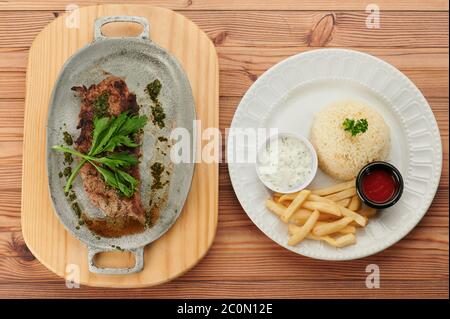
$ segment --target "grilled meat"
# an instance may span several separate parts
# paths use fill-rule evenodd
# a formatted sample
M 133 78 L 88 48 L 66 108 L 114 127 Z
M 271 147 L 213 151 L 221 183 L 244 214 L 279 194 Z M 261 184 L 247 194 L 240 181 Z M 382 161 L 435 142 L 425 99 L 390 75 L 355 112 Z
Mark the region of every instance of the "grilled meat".
M 120 78 L 111 76 L 97 84 L 93 84 L 87 89 L 84 85 L 71 88 L 82 98 L 78 127 L 81 131 L 79 136 L 75 143 L 77 150 L 83 153 L 87 153 L 91 149 L 93 126 L 93 120 L 96 115 L 111 116 L 117 116 L 122 112 L 127 111 L 131 114 L 137 114 L 139 109 L 136 100 L 136 96 L 128 90 L 126 83 Z M 90 163 L 87 163 L 81 168 L 80 173 L 83 183 L 84 188 L 92 203 L 99 208 L 109 217 L 120 220 L 131 218 L 136 220 L 143 224 L 145 223 L 145 211 L 141 201 L 140 192 L 136 191 L 132 197 L 128 198 L 120 196 L 117 191 L 107 186 L 101 175 Z M 136 166 L 129 169 L 128 173 L 138 180 L 140 180 L 139 168 Z M 140 148 L 124 149 L 139 156 Z

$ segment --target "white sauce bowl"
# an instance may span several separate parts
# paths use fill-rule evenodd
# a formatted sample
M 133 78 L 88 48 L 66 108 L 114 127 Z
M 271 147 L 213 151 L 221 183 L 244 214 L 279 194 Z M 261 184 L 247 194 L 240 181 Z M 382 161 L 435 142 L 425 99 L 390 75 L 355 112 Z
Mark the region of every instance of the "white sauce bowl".
M 307 138 L 302 136 L 290 133 L 278 133 L 280 134 L 275 134 L 270 137 L 263 143 L 259 149 L 257 154 L 256 167 L 257 174 L 262 183 L 268 188 L 275 192 L 284 193 L 293 193 L 301 190 L 307 187 L 311 183 L 315 176 L 317 172 L 318 165 L 318 161 L 316 152 L 314 148 Z M 275 185 L 265 177 L 269 174 L 260 172 L 263 165 L 261 160 L 264 154 L 263 154 L 268 144 L 270 144 L 282 137 L 292 138 L 302 142 L 306 147 L 307 152 L 310 154 L 310 167 L 311 171 L 302 183 L 295 184 L 290 187 L 284 187 Z

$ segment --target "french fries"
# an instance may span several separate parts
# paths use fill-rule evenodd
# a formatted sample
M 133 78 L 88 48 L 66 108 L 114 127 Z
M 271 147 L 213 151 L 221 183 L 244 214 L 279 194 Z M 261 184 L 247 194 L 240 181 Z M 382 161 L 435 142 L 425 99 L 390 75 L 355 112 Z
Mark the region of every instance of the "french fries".
M 310 234 L 306 237 L 309 239 L 315 240 L 318 241 L 323 241 L 334 247 L 338 247 L 337 246 L 336 240 L 329 236 L 318 236 L 311 234 Z
M 288 242 L 289 245 L 295 245 L 302 241 L 311 231 L 316 223 L 319 217 L 319 213 L 316 209 L 310 216 L 307 220 L 303 226 L 301 226 L 299 230 L 294 233 L 291 237 Z
M 329 199 L 336 202 L 342 200 L 353 197 L 355 194 L 356 196 L 356 188 L 354 187 L 347 189 L 334 194 L 328 195 L 324 197 L 328 199 Z
M 281 217 L 281 221 L 282 220 L 287 223 L 294 212 L 299 208 L 300 208 L 303 203 L 307 198 L 310 195 L 311 191 L 307 190 L 303 190 L 299 192 L 295 198 L 287 208 Z
M 310 210 L 317 210 L 321 212 L 331 214 L 339 217 L 343 215 L 342 214 L 340 208 L 335 204 L 331 204 L 323 202 L 319 202 L 307 201 L 303 203 L 303 207 Z
M 346 198 L 341 200 L 340 200 L 336 202 L 339 206 L 347 207 L 348 208 L 350 204 L 352 199 L 350 198 Z
M 369 219 L 376 214 L 376 210 L 368 207 L 361 208 L 361 201 L 356 193 L 355 180 L 316 190 L 309 190 L 305 189 L 299 192 L 290 194 L 274 193 L 273 198 L 265 200 L 267 209 L 273 213 L 284 222 L 288 224 L 288 245 L 296 245 L 307 239 L 321 241 L 333 247 L 342 248 L 356 243 L 356 231 L 357 227 L 365 227 Z
M 349 217 L 345 217 L 343 218 L 333 222 L 320 224 L 315 226 L 312 231 L 314 235 L 321 236 L 323 236 L 338 232 L 342 229 L 346 227 L 347 225 L 353 221 L 353 219 Z
M 290 201 L 294 200 L 295 198 L 298 194 L 299 193 L 293 193 L 291 194 L 285 194 L 279 197 L 279 202 Z
M 376 209 L 369 207 L 364 207 L 366 208 L 361 209 L 358 213 L 363 216 L 367 218 L 373 217 L 376 213 Z
M 307 209 L 301 208 L 293 214 L 290 220 L 293 223 L 300 226 L 304 224 L 309 216 L 311 215 L 312 211 L 311 211 Z M 326 214 L 320 214 L 318 221 L 328 221 L 333 220 L 336 218 L 332 215 Z
M 280 217 L 282 216 L 285 210 L 285 207 L 271 199 L 267 199 L 266 202 L 266 206 L 269 210 L 270 211 Z
M 355 234 L 356 232 L 356 227 L 349 225 L 347 225 L 347 226 L 340 230 L 339 229 L 339 233 L 344 234 Z
M 356 233 L 356 229 L 354 226 L 348 225 L 338 231 L 337 233 L 345 235 L 346 234 L 354 234 Z M 288 234 L 291 235 L 297 231 L 298 229 L 299 231 L 301 224 L 300 226 L 297 224 L 292 224 L 292 223 L 288 225 Z M 321 222 L 319 218 L 319 221 L 317 221 L 316 226 L 325 224 L 325 222 Z M 312 233 L 310 233 L 310 235 L 315 235 Z M 322 237 L 320 236 L 315 236 L 318 237 Z
M 358 224 L 363 227 L 364 227 L 367 225 L 368 219 L 365 217 L 349 209 L 344 207 L 340 207 L 341 212 L 343 216 L 350 217 Z
M 356 236 L 353 234 L 348 234 L 337 238 L 336 241 L 336 247 L 340 248 L 343 247 L 357 243 L 356 242 Z
M 298 210 L 291 216 L 290 221 L 295 224 L 298 225 L 303 225 L 310 216 L 312 213 L 313 212 L 307 209 L 302 208 Z
M 309 197 L 308 198 L 309 201 L 321 202 L 333 205 L 337 204 L 333 201 L 324 197 L 311 193 Z
M 354 195 L 351 199 L 351 200 L 348 206 L 346 207 L 353 211 L 355 211 L 359 210 L 361 206 L 361 202 L 358 196 L 359 195 Z
M 326 196 L 332 194 L 348 189 L 352 187 L 355 187 L 356 180 L 353 180 L 351 181 L 339 184 L 329 187 L 317 190 L 313 190 L 312 193 L 321 196 Z

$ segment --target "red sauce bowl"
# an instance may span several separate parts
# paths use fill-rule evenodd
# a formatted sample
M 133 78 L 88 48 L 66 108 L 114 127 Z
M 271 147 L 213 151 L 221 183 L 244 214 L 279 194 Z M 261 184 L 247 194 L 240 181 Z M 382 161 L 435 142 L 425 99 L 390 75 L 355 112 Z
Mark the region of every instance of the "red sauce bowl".
M 365 204 L 372 208 L 381 209 L 389 207 L 398 202 L 403 192 L 403 179 L 398 169 L 391 164 L 381 161 L 377 161 L 368 164 L 362 168 L 357 177 L 356 184 L 357 194 Z

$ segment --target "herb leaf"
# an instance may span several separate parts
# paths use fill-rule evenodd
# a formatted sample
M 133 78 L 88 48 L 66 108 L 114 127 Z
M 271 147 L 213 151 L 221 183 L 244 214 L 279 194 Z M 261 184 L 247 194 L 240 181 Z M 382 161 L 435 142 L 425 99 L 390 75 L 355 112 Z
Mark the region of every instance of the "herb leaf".
M 129 184 L 133 194 L 136 187 L 137 187 L 138 183 L 136 179 L 124 171 L 117 170 L 119 171 L 116 172 L 119 177 L 119 180 L 124 181 Z
M 134 133 L 138 131 L 142 128 L 144 127 L 147 122 L 147 117 L 145 116 L 139 116 L 135 115 L 137 116 L 130 116 L 127 120 L 122 126 L 119 131 L 118 134 L 123 135 L 129 135 Z
M 356 121 L 353 119 L 346 118 L 343 123 L 344 130 L 350 132 L 352 136 L 355 136 L 361 133 L 363 133 L 367 131 L 368 127 L 368 123 L 367 119 L 360 119 Z
M 112 154 L 105 157 L 97 158 L 93 161 L 95 161 L 104 165 L 108 166 L 110 169 L 115 170 L 128 168 L 135 165 L 139 163 L 139 162 L 134 154 L 124 153 L 120 153 L 116 154 Z
M 110 118 L 106 117 L 102 117 L 104 118 L 94 118 L 94 123 L 93 138 L 90 152 L 91 154 L 92 150 L 96 148 L 102 135 L 108 127 L 110 123 Z
M 109 141 L 103 149 L 103 151 L 112 152 L 114 151 L 116 147 L 121 146 L 125 146 L 134 148 L 140 145 L 135 143 L 130 139 L 130 137 L 122 135 L 117 135 L 110 139 Z
M 56 145 L 52 147 L 53 149 L 78 156 L 82 159 L 67 180 L 65 191 L 69 190 L 74 180 L 82 166 L 87 162 L 91 163 L 102 176 L 106 183 L 110 186 L 116 189 L 122 194 L 128 197 L 132 196 L 136 190 L 138 182 L 135 178 L 124 171 L 123 170 L 139 163 L 136 155 L 125 152 L 117 153 L 110 153 L 120 146 L 125 146 L 131 148 L 140 146 L 134 142 L 131 136 L 144 127 L 147 121 L 147 117 L 143 116 L 130 116 L 127 112 L 123 112 L 119 116 L 110 118 L 106 117 L 98 118 L 94 118 L 94 124 L 92 144 L 91 148 L 87 154 L 84 154 L 67 147 Z
M 147 124 L 147 116 L 130 116 L 127 112 L 123 112 L 117 117 L 113 117 L 110 119 L 106 118 L 98 119 L 94 121 L 93 141 L 91 149 L 88 154 L 91 155 L 96 155 L 106 151 L 112 152 L 118 146 L 122 145 L 130 147 L 136 147 L 140 145 L 134 143 L 129 136 L 137 132 Z M 106 119 L 108 123 L 104 124 L 104 119 Z
M 116 133 L 120 128 L 127 118 L 127 113 L 123 112 L 117 117 L 113 117 L 108 121 L 108 125 L 104 128 L 102 128 L 102 132 L 98 134 L 98 144 L 93 144 L 91 149 L 87 155 L 96 155 L 104 151 L 107 144 L 116 134 Z M 93 134 L 95 134 L 96 127 L 94 122 L 94 127 Z

